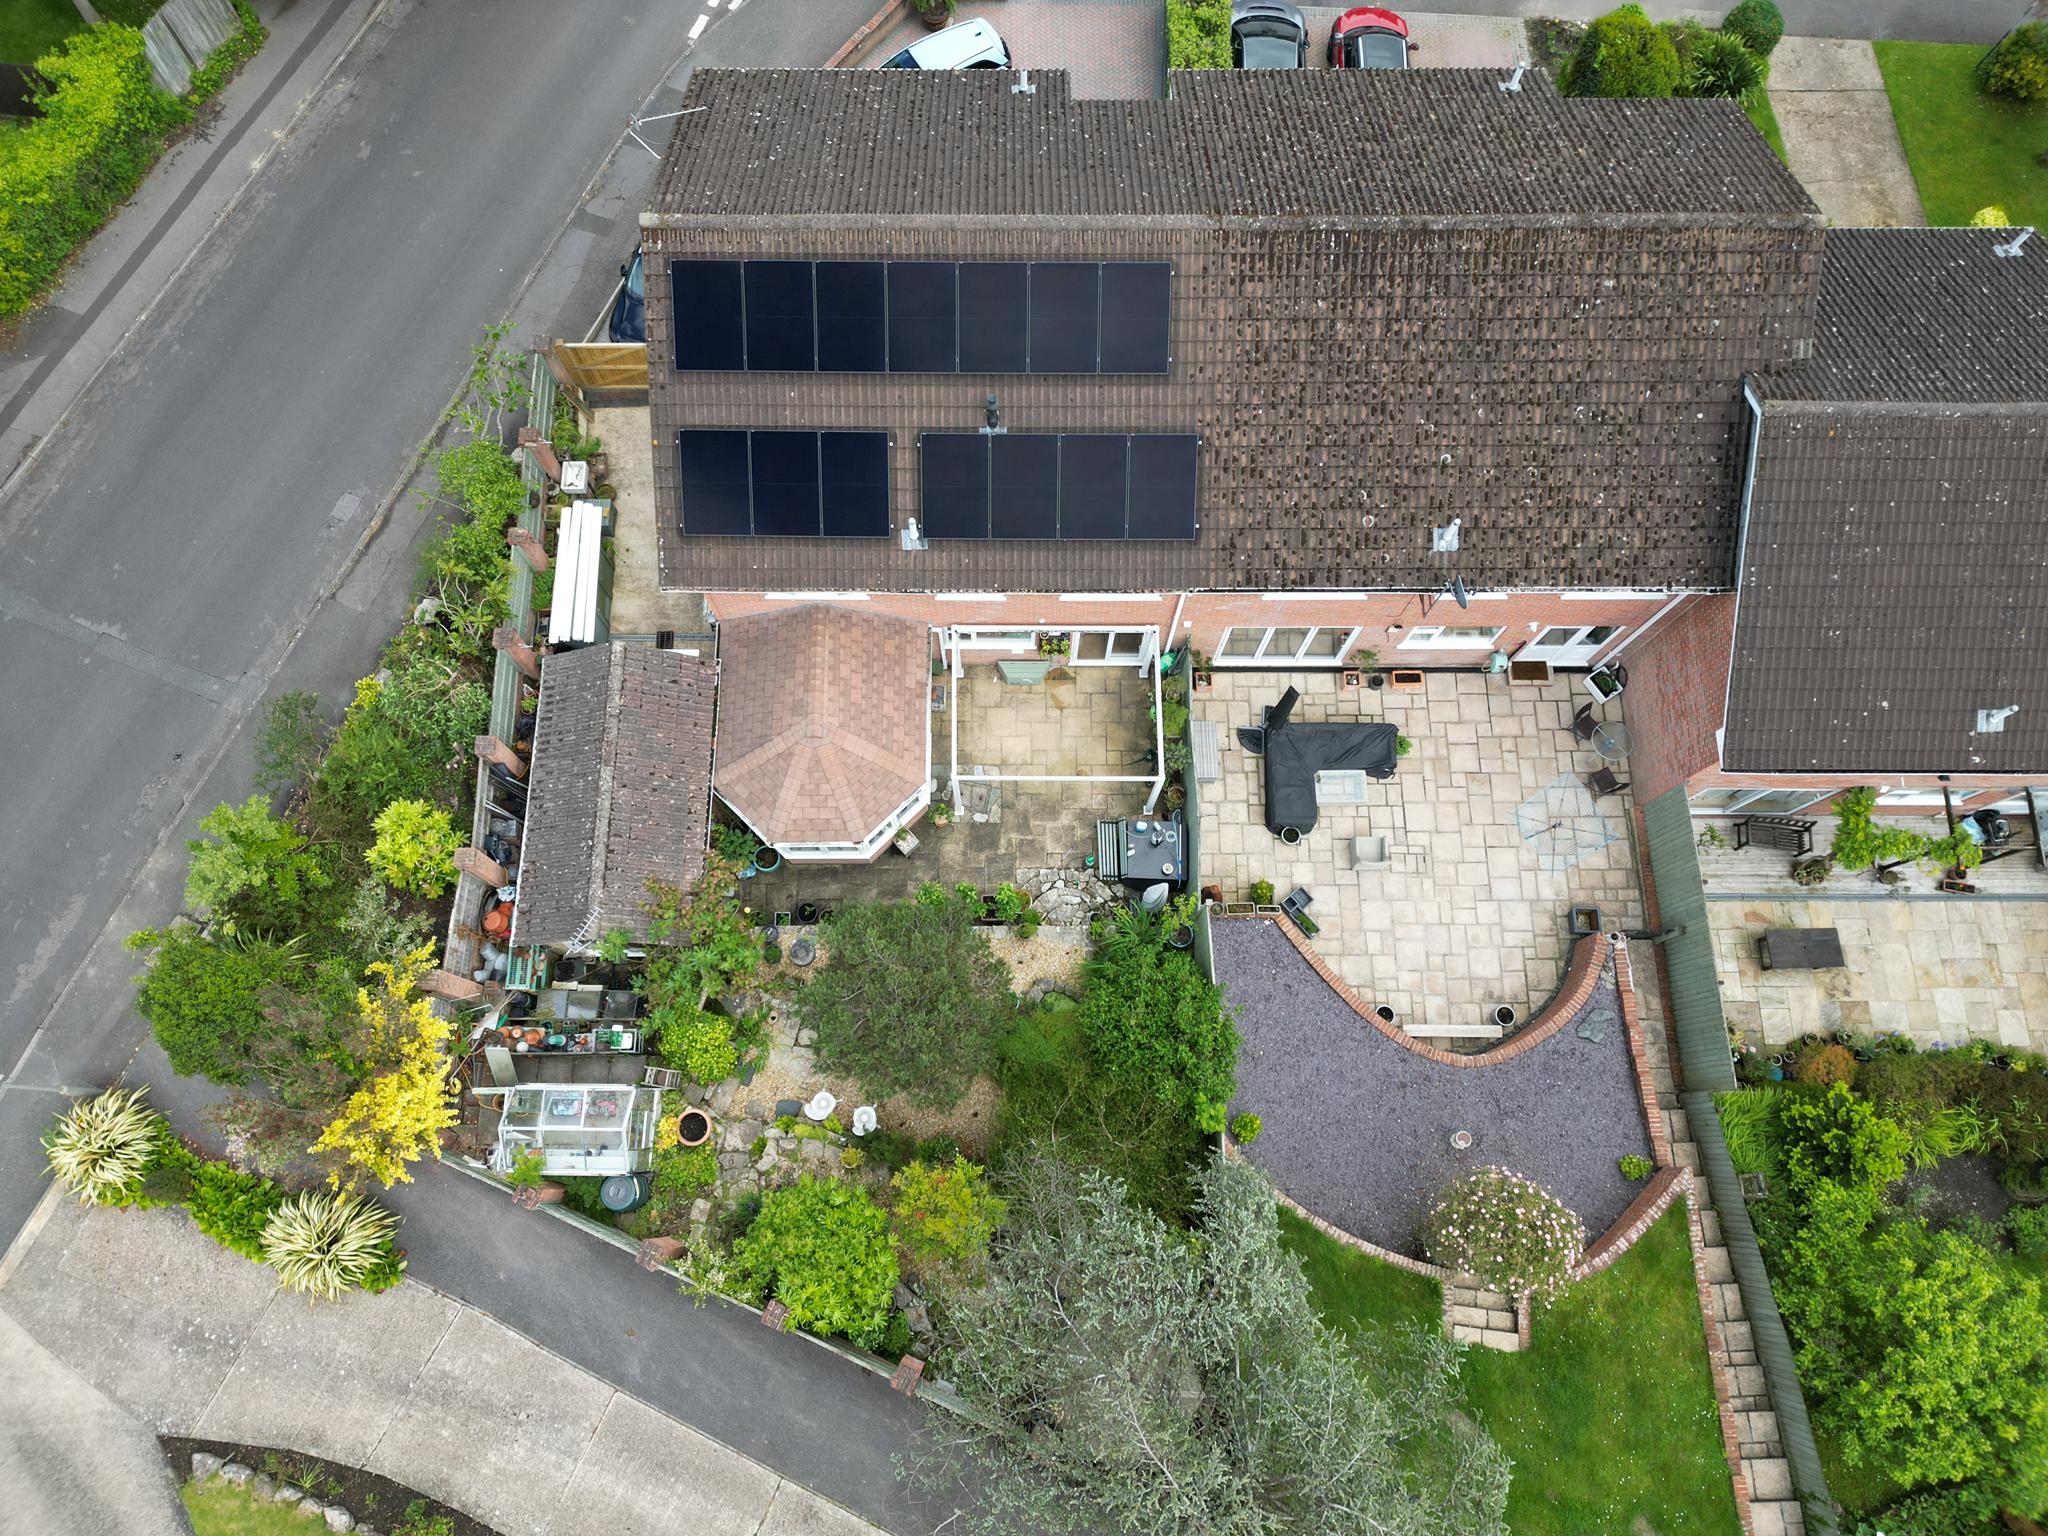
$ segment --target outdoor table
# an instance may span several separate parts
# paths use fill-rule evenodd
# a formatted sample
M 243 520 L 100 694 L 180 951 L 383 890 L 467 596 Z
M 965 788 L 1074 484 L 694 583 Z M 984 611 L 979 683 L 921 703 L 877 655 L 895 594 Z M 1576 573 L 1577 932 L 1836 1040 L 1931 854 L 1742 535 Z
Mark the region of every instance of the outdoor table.
M 1761 967 L 1766 970 L 1842 968 L 1846 962 L 1838 930 L 1830 927 L 1810 929 L 1777 929 L 1764 932 L 1759 941 Z
M 1177 884 L 1185 879 L 1182 841 L 1183 829 L 1179 823 L 1166 820 L 1147 819 L 1126 821 L 1121 879 L 1127 884 L 1146 885 L 1162 882 Z M 1160 835 L 1160 842 L 1155 846 L 1152 839 L 1155 828 Z
M 1626 758 L 1630 749 L 1630 738 L 1627 726 L 1620 722 L 1601 722 L 1590 741 L 1601 760 L 1609 762 L 1620 762 Z

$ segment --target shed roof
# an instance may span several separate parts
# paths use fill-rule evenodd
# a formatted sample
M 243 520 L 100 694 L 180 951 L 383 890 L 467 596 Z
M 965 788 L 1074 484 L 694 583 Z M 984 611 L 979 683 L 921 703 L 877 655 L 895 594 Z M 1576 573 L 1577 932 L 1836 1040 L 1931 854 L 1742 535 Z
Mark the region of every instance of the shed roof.
M 721 627 L 720 658 L 722 682 L 715 789 L 761 838 L 778 847 L 859 844 L 926 784 L 928 778 L 930 658 L 929 628 L 924 622 L 843 605 L 810 603 L 730 620 Z
M 708 828 L 716 674 L 710 664 L 678 653 L 614 643 L 544 657 L 513 938 L 518 944 L 585 945 L 613 928 L 644 938 L 649 881 L 688 886 L 703 874 Z

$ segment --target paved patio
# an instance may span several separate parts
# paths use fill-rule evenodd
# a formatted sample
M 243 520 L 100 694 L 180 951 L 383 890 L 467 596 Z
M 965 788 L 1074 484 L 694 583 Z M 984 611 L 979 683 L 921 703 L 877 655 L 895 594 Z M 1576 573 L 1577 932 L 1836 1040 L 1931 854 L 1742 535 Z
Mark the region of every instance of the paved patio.
M 615 498 L 614 577 L 609 620 L 612 637 L 650 636 L 666 630 L 684 636 L 708 635 L 710 628 L 702 594 L 664 591 L 660 589 L 649 407 L 642 405 L 594 410 L 592 432 L 604 442 Z
M 975 771 L 976 765 L 996 773 L 1077 776 L 1151 775 L 1156 732 L 1150 714 L 1154 689 L 1150 676 L 1128 667 L 1055 667 L 1043 683 L 1006 683 L 996 665 L 968 665 L 958 681 L 958 753 L 962 771 Z M 934 770 L 944 779 L 951 752 L 949 715 L 934 713 Z M 952 687 L 949 677 L 937 682 Z
M 1703 884 L 1710 899 L 1740 897 L 1795 900 L 1878 897 L 1892 890 L 1908 896 L 1935 895 L 1941 871 L 1910 863 L 1897 868 L 1898 885 L 1882 887 L 1868 870 L 1834 869 L 1820 885 L 1806 888 L 1791 880 L 1791 868 L 1802 856 L 1764 847 L 1733 848 L 1736 817 L 1695 818 L 1696 833 L 1710 827 L 1721 834 L 1725 845 L 1701 847 L 1698 857 Z M 2048 900 L 2048 877 L 2032 846 L 1973 869 L 1969 880 L 1987 895 Z M 1876 816 L 1877 825 L 1903 827 L 1930 835 L 1942 834 L 1946 822 L 1938 815 Z M 1813 853 L 1824 854 L 1833 844 L 1837 817 L 1794 815 L 1814 822 Z M 2008 816 L 2015 842 L 2033 844 L 2034 831 L 2025 816 Z M 1943 898 L 1953 904 L 1968 898 Z
M 1923 1045 L 1977 1039 L 2048 1052 L 2048 901 L 1957 898 L 1757 901 L 1714 899 L 1710 890 L 1708 912 L 1727 1023 L 1772 1044 L 1815 1031 L 1907 1032 Z M 1758 962 L 1757 939 L 1764 930 L 1783 927 L 1835 927 L 1840 933 L 1847 967 L 1824 971 L 1764 971 Z
M 1201 882 L 1221 886 L 1226 901 L 1244 901 L 1252 880 L 1271 879 L 1279 897 L 1298 885 L 1311 891 L 1318 953 L 1364 998 L 1431 1026 L 1479 1023 L 1494 1005 L 1507 1002 L 1526 1018 L 1549 998 L 1563 974 L 1569 945 L 1569 906 L 1597 905 L 1605 930 L 1642 926 L 1643 906 L 1632 854 L 1628 793 L 1600 800 L 1586 831 L 1613 839 L 1560 870 L 1517 828 L 1516 810 L 1562 779 L 1582 779 L 1601 764 L 1566 728 L 1585 695 L 1577 675 L 1526 685 L 1465 671 L 1427 672 L 1423 688 L 1342 691 L 1337 672 L 1283 674 L 1218 671 L 1212 690 L 1195 698 L 1196 717 L 1218 726 L 1222 779 L 1197 788 L 1202 818 Z M 1363 804 L 1324 804 L 1316 829 L 1297 847 L 1285 846 L 1264 827 L 1261 763 L 1236 744 L 1235 727 L 1253 725 L 1289 684 L 1302 690 L 1297 721 L 1385 719 L 1416 743 L 1391 780 L 1365 783 Z M 1359 873 L 1350 868 L 1351 838 L 1370 833 L 1388 837 L 1392 869 Z

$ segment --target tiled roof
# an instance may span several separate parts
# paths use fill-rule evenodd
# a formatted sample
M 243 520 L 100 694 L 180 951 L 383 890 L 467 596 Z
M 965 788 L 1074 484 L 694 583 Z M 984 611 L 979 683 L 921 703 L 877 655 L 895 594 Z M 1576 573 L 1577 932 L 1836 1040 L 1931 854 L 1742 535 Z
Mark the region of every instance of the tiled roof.
M 842 605 L 802 604 L 728 621 L 720 633 L 721 689 L 715 785 L 718 794 L 766 841 L 777 846 L 858 844 L 928 781 L 930 631 L 923 622 Z
M 1722 761 L 1731 772 L 2013 772 L 2015 780 L 2048 772 L 2048 670 L 2040 662 L 2048 621 L 2048 406 L 1771 403 L 1764 414 L 1740 588 Z M 1997 734 L 1975 734 L 1978 710 L 2020 707 Z
M 1033 72 L 1037 96 L 1014 97 L 1002 72 L 705 72 L 695 74 L 679 126 L 647 226 L 649 342 L 662 586 L 676 589 L 846 591 L 1445 588 L 1454 575 L 1475 586 L 1726 589 L 1732 575 L 1742 442 L 1741 379 L 1790 365 L 1808 348 L 1823 229 L 1803 193 L 1731 103 L 1563 100 L 1539 74 L 1508 97 L 1494 72 L 1309 72 L 1283 80 L 1234 71 L 1177 76 L 1170 101 L 1069 101 L 1063 75 Z M 666 260 L 674 258 L 1160 260 L 1174 266 L 1170 371 L 1163 377 L 674 373 Z M 979 429 L 992 391 L 1009 432 L 1194 432 L 1201 440 L 1198 536 L 1191 542 L 940 541 L 906 552 L 898 536 L 919 512 L 919 434 Z M 887 430 L 892 438 L 889 539 L 686 538 L 677 530 L 676 430 L 694 425 Z M 1431 533 L 1459 520 L 1460 553 L 1432 555 Z
M 1818 297 L 1813 359 L 1759 381 L 1764 399 L 1970 403 L 2048 402 L 2048 238 L 2033 236 L 2015 257 L 1996 256 L 1994 247 L 2011 242 L 2016 230 L 1946 229 L 1837 229 L 1828 231 Z
M 610 643 L 544 657 L 513 938 L 518 944 L 590 944 L 611 928 L 645 936 L 647 885 L 652 880 L 688 886 L 703 873 L 707 836 L 716 673 L 704 661 L 665 651 Z

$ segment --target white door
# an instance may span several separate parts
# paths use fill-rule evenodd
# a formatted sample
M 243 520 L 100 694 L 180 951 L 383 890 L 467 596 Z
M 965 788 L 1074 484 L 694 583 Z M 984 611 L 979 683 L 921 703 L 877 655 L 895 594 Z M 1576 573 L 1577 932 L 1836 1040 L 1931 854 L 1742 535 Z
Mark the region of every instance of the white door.
M 1515 660 L 1542 660 L 1558 666 L 1586 666 L 1600 648 L 1621 631 L 1619 626 L 1594 625 L 1590 626 L 1553 626 L 1545 629 L 1515 653 Z
M 1149 662 L 1156 649 L 1156 631 L 1149 627 L 1141 629 L 1076 631 L 1070 635 L 1070 660 L 1075 665 L 1117 665 L 1142 668 Z

